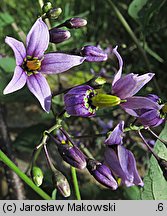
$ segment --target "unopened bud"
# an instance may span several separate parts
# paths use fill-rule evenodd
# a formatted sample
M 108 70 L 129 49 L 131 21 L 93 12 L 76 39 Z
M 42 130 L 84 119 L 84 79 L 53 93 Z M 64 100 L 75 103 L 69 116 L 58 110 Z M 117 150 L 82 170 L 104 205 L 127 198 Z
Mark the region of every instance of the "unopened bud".
M 50 42 L 53 43 L 60 43 L 64 41 L 69 39 L 71 36 L 70 32 L 66 30 L 64 30 L 57 28 L 53 28 L 49 30 L 50 38 Z
M 71 193 L 69 184 L 65 176 L 60 172 L 56 170 L 57 171 L 53 172 L 52 179 L 53 183 L 59 192 L 65 197 L 69 197 Z
M 87 25 L 87 21 L 86 20 L 82 18 L 76 17 L 77 18 L 72 18 L 66 21 L 65 20 L 64 26 L 65 26 L 70 29 L 75 28 L 79 28 L 83 27 Z
M 42 170 L 38 167 L 34 166 L 32 169 L 31 173 L 33 181 L 38 187 L 42 184 L 43 180 L 43 174 Z
M 54 8 L 48 11 L 50 12 L 47 13 L 47 17 L 51 19 L 57 19 L 62 12 L 62 9 L 60 8 Z
M 51 2 L 47 2 L 43 5 L 42 9 L 43 13 L 47 13 L 52 9 L 52 5 Z
M 110 107 L 115 106 L 120 104 L 121 100 L 119 97 L 111 95 L 103 94 L 99 94 L 95 95 L 94 97 L 92 97 L 91 101 L 92 99 L 92 104 L 97 107 L 101 108 L 106 107 Z
M 58 150 L 64 161 L 65 161 L 74 167 L 78 168 L 79 169 L 84 169 L 86 166 L 86 161 L 85 156 L 81 151 L 80 149 L 75 146 L 71 146 L 67 144 L 62 144 L 57 146 L 58 148 Z
M 88 159 L 87 164 L 87 168 L 91 174 L 98 182 L 107 187 L 113 190 L 116 190 L 118 186 L 117 182 L 116 181 L 112 175 L 112 174 L 109 168 L 105 165 L 93 159 Z
M 108 55 L 101 49 L 95 46 L 87 45 L 89 46 L 84 46 L 81 51 L 81 55 L 85 57 L 86 57 L 86 61 L 91 62 L 97 62 L 106 61 L 108 59 Z

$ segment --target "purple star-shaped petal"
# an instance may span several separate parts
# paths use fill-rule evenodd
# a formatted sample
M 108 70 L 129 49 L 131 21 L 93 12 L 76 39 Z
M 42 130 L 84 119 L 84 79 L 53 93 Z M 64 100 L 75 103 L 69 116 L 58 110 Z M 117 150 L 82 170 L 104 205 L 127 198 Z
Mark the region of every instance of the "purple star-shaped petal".
M 110 146 L 111 145 L 121 145 L 122 143 L 123 135 L 124 125 L 124 121 L 121 121 L 114 129 L 110 134 L 106 140 L 105 139 L 105 144 Z
M 10 37 L 6 37 L 5 42 L 13 49 L 16 60 L 16 66 L 13 78 L 5 88 L 3 93 L 6 94 L 11 93 L 20 89 L 24 86 L 26 82 L 29 89 L 36 97 L 39 101 L 43 109 L 47 112 L 49 112 L 51 104 L 51 93 L 50 88 L 45 78 L 42 73 L 50 74 L 54 73 L 56 74 L 61 73 L 68 70 L 73 67 L 81 64 L 85 59 L 83 57 L 65 54 L 60 53 L 56 53 L 44 54 L 48 46 L 49 42 L 49 33 L 48 29 L 46 25 L 40 17 L 34 24 L 28 34 L 26 40 L 26 49 L 23 44 L 23 43 L 15 39 Z

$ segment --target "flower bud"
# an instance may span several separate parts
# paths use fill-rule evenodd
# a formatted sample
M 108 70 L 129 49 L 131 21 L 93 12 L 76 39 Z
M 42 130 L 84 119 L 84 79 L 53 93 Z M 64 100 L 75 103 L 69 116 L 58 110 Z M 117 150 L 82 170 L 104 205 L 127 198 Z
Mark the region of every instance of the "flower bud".
M 47 13 L 47 17 L 51 19 L 57 19 L 62 12 L 62 9 L 60 8 L 54 8 L 48 11 L 50 12 Z
M 57 28 L 53 28 L 49 30 L 50 38 L 50 42 L 53 43 L 59 43 L 64 42 L 64 41 L 69 39 L 71 36 L 70 32 L 66 30 L 64 30 Z
M 66 21 L 65 20 L 64 26 L 65 26 L 70 29 L 75 28 L 79 28 L 83 27 L 87 25 L 87 21 L 85 19 L 77 17 L 73 18 L 72 18 Z
M 60 144 L 62 145 L 58 145 L 57 144 L 58 150 L 64 161 L 65 161 L 70 164 L 70 165 L 79 169 L 84 169 L 86 167 L 86 163 L 85 156 L 76 146 L 71 146 L 67 144 Z
M 59 192 L 65 197 L 69 197 L 71 193 L 69 184 L 65 176 L 60 172 L 56 170 L 54 173 L 53 171 L 52 178 L 53 183 Z
M 106 61 L 108 59 L 108 55 L 101 49 L 95 46 L 87 45 L 89 46 L 84 46 L 81 51 L 81 55 L 85 57 L 86 57 L 86 61 L 91 62 L 97 62 Z
M 45 13 L 49 12 L 52 8 L 52 6 L 51 2 L 47 2 L 43 5 L 42 10 L 42 12 Z
M 32 169 L 31 173 L 33 181 L 38 187 L 42 184 L 43 180 L 43 174 L 42 170 L 38 167 L 34 166 Z
M 121 100 L 119 97 L 111 95 L 103 94 L 99 94 L 95 95 L 94 97 L 92 97 L 91 101 L 92 99 L 92 104 L 96 107 L 102 108 L 104 107 L 108 107 L 115 106 L 119 104 L 120 104 Z
M 112 174 L 109 168 L 105 165 L 93 159 L 88 159 L 87 164 L 87 168 L 93 177 L 99 182 L 103 185 L 113 190 L 116 190 L 118 186 L 117 182 L 116 181 L 112 175 Z

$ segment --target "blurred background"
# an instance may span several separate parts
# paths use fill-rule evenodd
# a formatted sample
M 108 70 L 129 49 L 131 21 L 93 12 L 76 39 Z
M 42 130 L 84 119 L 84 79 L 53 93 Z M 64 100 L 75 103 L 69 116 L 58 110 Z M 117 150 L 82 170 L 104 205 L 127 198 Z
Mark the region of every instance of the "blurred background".
M 132 73 L 143 74 L 149 72 L 155 72 L 155 78 L 145 89 L 140 92 L 140 95 L 146 95 L 150 93 L 158 94 L 165 102 L 167 99 L 167 87 L 166 82 L 167 78 L 166 65 L 167 54 L 166 50 L 167 40 L 167 1 L 163 0 L 159 1 L 155 0 L 117 0 L 110 1 L 92 0 L 87 1 L 83 0 L 52 0 L 53 7 L 62 7 L 62 13 L 58 19 L 51 21 L 51 26 L 53 27 L 72 17 L 81 17 L 86 19 L 88 23 L 86 27 L 80 29 L 70 30 L 72 37 L 68 40 L 55 46 L 50 45 L 48 51 L 67 51 L 80 48 L 86 45 L 95 45 L 99 44 L 103 49 L 111 48 L 118 45 L 118 49 L 124 61 L 123 74 Z M 41 14 L 40 0 L 1 0 L 0 5 L 0 123 L 0 147 L 8 153 L 23 171 L 26 171 L 34 148 L 40 141 L 43 131 L 53 125 L 55 120 L 55 113 L 60 113 L 63 109 L 63 95 L 58 96 L 53 98 L 53 113 L 47 114 L 42 111 L 38 102 L 26 87 L 19 91 L 8 95 L 3 95 L 3 90 L 12 77 L 15 66 L 15 61 L 13 53 L 11 49 L 4 41 L 6 36 L 11 36 L 19 40 L 21 35 L 27 34 L 35 21 Z M 79 146 L 83 145 L 87 147 L 94 157 L 98 160 L 102 161 L 104 137 L 94 137 L 93 134 L 106 132 L 118 123 L 120 119 L 125 120 L 127 125 L 133 120 L 121 110 L 113 109 L 104 109 L 98 112 L 96 117 L 91 119 L 76 118 L 72 117 L 67 120 L 65 126 L 69 133 L 75 136 L 90 135 L 90 137 L 79 139 L 74 139 Z M 112 79 L 117 63 L 115 59 L 111 56 L 109 61 L 102 63 L 85 63 L 80 66 L 58 76 L 52 75 L 47 77 L 51 90 L 55 91 L 83 83 L 90 79 L 94 76 L 92 70 L 97 75 L 101 69 L 105 68 L 107 75 Z M 137 187 L 126 188 L 121 186 L 117 191 L 112 191 L 100 185 L 90 176 L 86 170 L 78 171 L 78 176 L 81 193 L 83 199 L 140 199 L 140 189 Z M 20 182 L 17 176 L 0 162 L 0 199 L 17 199 L 25 197 L 28 199 L 38 199 L 40 198 L 27 186 Z M 143 178 L 147 172 L 149 159 L 149 154 L 141 143 L 141 141 L 132 131 L 125 139 L 126 145 L 132 150 L 136 157 L 138 169 Z M 54 189 L 44 156 L 45 155 L 41 154 L 38 162 L 44 173 L 44 182 L 41 187 L 47 192 L 51 194 Z M 53 159 L 56 165 L 66 176 L 71 183 L 69 167 L 59 156 L 54 146 L 51 143 L 49 147 Z M 162 130 L 163 126 L 159 126 L 156 130 L 157 134 Z M 57 199 L 64 199 L 59 193 Z M 74 199 L 73 192 L 70 199 Z M 109 91 L 109 86 L 105 88 Z

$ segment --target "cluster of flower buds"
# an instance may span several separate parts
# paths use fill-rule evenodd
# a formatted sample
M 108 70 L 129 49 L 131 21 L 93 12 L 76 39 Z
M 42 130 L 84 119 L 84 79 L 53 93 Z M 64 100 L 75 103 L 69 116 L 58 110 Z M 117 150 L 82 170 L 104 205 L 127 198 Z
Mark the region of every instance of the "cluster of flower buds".
M 87 21 L 84 19 L 79 17 L 75 17 L 67 20 L 56 27 L 53 28 L 49 30 L 50 40 L 51 43 L 61 43 L 67 40 L 71 37 L 71 35 L 70 31 L 62 29 L 61 28 L 61 27 L 65 27 L 69 29 L 75 29 L 83 27 L 87 25 Z M 42 9 L 45 18 L 53 19 L 57 19 L 60 15 L 62 13 L 62 9 L 60 8 L 53 8 L 51 2 L 47 2 L 43 5 Z
M 74 143 L 72 144 L 66 135 L 61 133 L 59 130 L 57 134 L 57 139 L 50 134 L 49 136 L 54 142 L 57 145 L 58 151 L 62 157 L 64 161 L 65 161 L 72 166 L 76 168 L 81 169 L 87 168 L 90 173 L 98 182 L 107 187 L 113 190 L 116 190 L 118 186 L 116 181 L 113 176 L 112 173 L 109 168 L 105 165 L 93 159 L 86 157 L 79 148 L 74 145 Z
M 88 22 L 84 19 L 80 18 L 76 17 L 78 18 L 72 18 L 59 25 L 58 26 L 53 28 L 49 30 L 50 38 L 50 42 L 55 43 L 59 43 L 63 42 L 67 40 L 71 37 L 71 35 L 70 31 L 62 29 L 60 28 L 62 27 L 66 27 L 70 29 L 75 28 L 75 29 L 78 28 L 84 27 L 87 23 Z
M 45 15 L 46 13 L 45 17 L 52 19 L 57 19 L 62 12 L 62 9 L 60 8 L 53 8 L 52 4 L 50 3 L 52 2 L 47 2 L 43 5 L 42 10 Z

